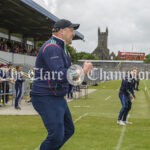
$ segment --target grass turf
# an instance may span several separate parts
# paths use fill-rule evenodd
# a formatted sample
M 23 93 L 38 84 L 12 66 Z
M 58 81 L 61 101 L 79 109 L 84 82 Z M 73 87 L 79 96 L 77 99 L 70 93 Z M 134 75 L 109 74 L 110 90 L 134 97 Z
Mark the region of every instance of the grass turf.
M 121 133 L 123 127 L 116 124 L 117 119 L 121 106 L 120 101 L 118 97 L 118 92 L 120 85 L 121 81 L 110 81 L 99 84 L 97 87 L 89 87 L 92 88 L 96 88 L 97 91 L 88 95 L 88 100 L 82 99 L 75 100 L 69 103 L 69 106 L 72 114 L 73 120 L 75 120 L 86 113 L 87 115 L 75 123 L 75 133 L 71 139 L 65 144 L 62 150 L 115 150 L 119 140 Z M 47 134 L 47 133 L 39 116 L 0 116 L 0 150 L 33 150 L 43 141 Z M 148 89 L 150 92 L 150 81 L 140 81 L 140 91 L 136 92 L 137 99 L 133 101 L 132 109 L 129 120 L 133 122 L 133 125 L 127 125 L 125 131 L 121 145 L 119 150 L 149 150 L 150 146 L 149 142 L 150 136 L 150 98 L 148 93 Z

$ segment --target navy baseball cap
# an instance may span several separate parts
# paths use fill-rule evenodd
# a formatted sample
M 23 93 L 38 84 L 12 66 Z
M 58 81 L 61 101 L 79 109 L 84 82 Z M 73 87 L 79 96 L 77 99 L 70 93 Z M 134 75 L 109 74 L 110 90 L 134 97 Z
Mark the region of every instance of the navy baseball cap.
M 75 29 L 73 30 L 77 30 L 79 28 L 80 24 L 74 24 L 68 20 L 65 19 L 61 19 L 59 20 L 54 24 L 54 28 L 52 29 L 56 30 L 60 31 L 58 30 L 63 29 L 68 27 L 69 28 L 70 27 L 71 29 L 71 27 Z

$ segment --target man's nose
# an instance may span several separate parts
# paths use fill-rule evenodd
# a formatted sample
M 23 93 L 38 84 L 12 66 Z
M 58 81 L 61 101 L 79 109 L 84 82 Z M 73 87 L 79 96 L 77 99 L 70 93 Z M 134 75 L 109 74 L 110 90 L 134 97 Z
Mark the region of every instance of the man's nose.
M 75 32 L 73 30 L 73 38 L 75 36 Z

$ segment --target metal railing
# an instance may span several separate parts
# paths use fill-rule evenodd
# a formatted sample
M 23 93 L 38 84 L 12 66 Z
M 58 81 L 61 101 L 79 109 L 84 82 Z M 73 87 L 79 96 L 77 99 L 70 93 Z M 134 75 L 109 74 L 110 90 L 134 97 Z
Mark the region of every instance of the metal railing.
M 10 101 L 9 104 L 11 104 L 13 107 L 16 95 L 15 84 L 13 84 L 10 82 L 6 80 L 1 82 L 0 83 L 0 106 L 5 106 L 8 101 Z M 22 86 L 22 95 L 20 99 L 20 103 L 22 98 L 23 99 L 26 101 L 27 101 L 27 97 L 30 96 L 30 82 L 29 80 L 25 80 L 25 81 Z M 10 97 L 11 95 L 11 99 Z
M 15 90 L 13 89 L 15 89 L 13 83 L 12 85 L 9 81 L 5 80 L 6 81 L 1 81 L 0 84 L 0 103 L 2 106 L 6 104 L 9 100 L 9 96 L 12 96 L 12 106 L 13 104 L 13 99 L 15 94 Z

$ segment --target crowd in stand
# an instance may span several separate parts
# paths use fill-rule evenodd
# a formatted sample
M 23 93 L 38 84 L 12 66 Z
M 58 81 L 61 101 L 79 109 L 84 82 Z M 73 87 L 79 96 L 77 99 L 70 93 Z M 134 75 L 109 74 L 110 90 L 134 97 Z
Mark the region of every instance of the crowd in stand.
M 0 51 L 2 51 L 14 53 L 23 54 L 31 56 L 37 56 L 37 50 L 36 49 L 28 50 L 26 49 L 24 44 L 23 43 L 11 41 L 4 39 L 1 38 L 0 41 Z

